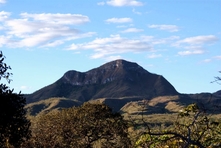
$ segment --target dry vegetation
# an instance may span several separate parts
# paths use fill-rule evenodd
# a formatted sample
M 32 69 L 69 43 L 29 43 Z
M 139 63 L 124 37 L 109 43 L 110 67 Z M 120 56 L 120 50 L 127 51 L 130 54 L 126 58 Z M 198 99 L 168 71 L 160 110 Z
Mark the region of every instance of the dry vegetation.
M 171 138 L 171 134 L 166 134 L 161 131 L 165 131 L 169 130 L 174 131 L 181 135 L 185 135 L 189 127 L 193 130 L 192 136 L 191 138 L 200 136 L 196 134 L 198 129 L 197 130 L 190 126 L 182 126 L 183 120 L 178 115 L 184 111 L 184 109 L 189 102 L 179 96 L 162 96 L 147 100 L 141 100 L 141 99 L 137 101 L 135 97 L 123 97 L 119 99 L 114 98 L 102 98 L 90 101 L 91 104 L 109 103 L 110 106 L 116 105 L 116 110 L 120 110 L 120 112 L 123 117 L 129 124 L 128 133 L 133 147 L 157 147 L 162 148 L 162 145 L 169 145 L 175 148 L 177 148 L 183 145 L 195 146 L 195 148 L 198 148 L 201 143 L 204 145 L 212 145 L 208 142 L 203 144 L 202 140 L 197 143 L 185 142 L 185 139 L 178 137 L 167 140 Z M 76 101 L 72 101 L 72 103 L 69 99 L 61 98 L 50 98 L 50 99 L 31 104 L 25 107 L 29 112 L 34 112 L 33 107 L 39 107 L 41 109 L 40 113 L 36 116 L 30 116 L 29 114 L 29 118 L 32 122 L 35 126 L 38 121 L 39 123 L 39 117 L 40 117 L 48 112 L 54 112 L 56 115 L 62 107 L 71 107 L 75 104 L 77 106 L 82 103 Z M 221 118 L 221 114 L 206 114 L 209 120 L 207 121 L 217 121 Z M 93 142 L 93 147 L 99 148 L 102 147 L 104 141 L 99 139 Z M 160 135 L 156 136 L 152 136 L 144 133 L 148 133 L 148 128 L 150 128 L 152 132 L 156 132 Z M 220 130 L 220 126 L 209 125 L 213 130 L 218 131 Z M 197 119 L 196 125 L 200 127 L 202 131 L 209 132 L 202 127 Z M 213 135 L 216 135 L 216 140 L 220 138 L 220 134 L 215 132 Z M 186 117 L 185 121 L 193 121 L 194 118 Z M 36 127 L 34 128 L 32 125 L 32 130 L 35 131 Z M 178 140 L 182 140 L 184 142 L 179 143 Z M 179 121 L 179 126 L 176 125 L 177 121 Z M 220 144 L 215 141 L 216 145 Z M 190 116 L 194 115 L 194 111 Z M 156 134 L 150 132 L 148 134 Z M 204 114 L 200 119 L 203 119 Z M 164 141 L 166 136 L 166 142 Z M 131 99 L 131 101 L 127 100 Z M 202 125 L 206 125 L 205 123 Z M 149 144 L 154 143 L 156 144 Z M 69 103 L 66 102 L 69 101 Z

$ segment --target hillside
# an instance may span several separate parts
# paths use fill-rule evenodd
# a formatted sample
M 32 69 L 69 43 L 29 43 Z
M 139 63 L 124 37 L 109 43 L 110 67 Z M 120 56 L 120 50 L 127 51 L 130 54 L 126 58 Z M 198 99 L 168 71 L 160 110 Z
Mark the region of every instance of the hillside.
M 79 102 L 75 100 L 71 100 L 66 98 L 48 98 L 50 99 L 43 100 L 36 102 L 27 104 L 25 107 L 26 111 L 27 109 L 27 114 L 30 115 L 36 115 L 42 113 L 46 113 L 53 110 L 59 110 L 63 108 L 69 108 L 74 106 L 78 106 L 82 103 L 79 103 Z
M 163 96 L 155 97 L 150 99 L 146 99 L 142 97 L 132 97 L 110 98 L 101 98 L 93 100 L 88 101 L 94 103 L 104 103 L 109 106 L 113 109 L 113 111 L 122 113 L 123 115 L 127 117 L 127 116 L 140 115 L 141 113 L 146 115 L 157 114 L 163 116 L 162 114 L 171 114 L 176 113 L 183 108 L 188 105 L 194 103 L 198 103 L 202 108 L 206 108 L 208 113 L 219 114 L 221 114 L 221 110 L 219 109 L 221 104 L 221 98 L 214 95 L 211 99 L 211 94 L 207 93 L 201 93 L 203 94 L 198 94 L 184 95 L 184 94 L 169 96 Z M 59 110 L 63 108 L 67 108 L 75 106 L 79 106 L 83 103 L 76 100 L 75 100 L 64 98 L 48 98 L 50 99 L 43 100 L 36 102 L 27 104 L 25 108 L 26 108 L 28 116 L 29 115 L 35 115 L 39 114 L 46 113 L 53 110 Z M 219 108 L 214 108 L 217 106 Z

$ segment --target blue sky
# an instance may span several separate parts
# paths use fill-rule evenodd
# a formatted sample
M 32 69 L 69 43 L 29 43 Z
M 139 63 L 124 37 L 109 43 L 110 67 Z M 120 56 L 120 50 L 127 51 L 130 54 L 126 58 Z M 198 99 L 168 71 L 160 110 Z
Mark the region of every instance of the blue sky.
M 12 67 L 13 81 L 9 84 L 10 88 L 14 88 L 15 92 L 31 93 L 58 80 L 67 70 L 75 70 L 84 72 L 110 61 L 118 59 L 123 59 L 137 63 L 150 72 L 162 75 L 181 93 L 189 93 L 214 92 L 221 89 L 221 85 L 209 82 L 214 81 L 214 76 L 220 76 L 221 64 L 221 1 L 219 0 L 104 0 L 66 0 L 62 1 L 56 0 L 0 0 L 0 49 L 6 57 L 5 62 Z

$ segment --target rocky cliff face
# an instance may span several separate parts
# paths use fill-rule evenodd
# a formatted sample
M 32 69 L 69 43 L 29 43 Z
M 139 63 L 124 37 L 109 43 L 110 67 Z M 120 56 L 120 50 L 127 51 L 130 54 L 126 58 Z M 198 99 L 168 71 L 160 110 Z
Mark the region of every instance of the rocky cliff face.
M 137 73 L 137 77 L 140 74 L 147 74 L 148 72 L 142 68 L 142 67 L 135 63 L 128 62 L 123 60 L 115 60 L 117 61 L 110 62 L 99 67 L 91 70 L 87 72 L 83 73 L 75 71 L 74 70 L 66 72 L 63 77 L 64 81 L 73 85 L 77 85 L 82 86 L 82 85 L 99 84 L 104 84 L 117 80 L 127 79 L 129 81 L 134 81 L 134 76 L 133 76 L 129 74 L 134 72 Z
M 46 99 L 52 97 L 65 97 L 71 99 L 75 99 L 83 102 L 88 100 L 106 97 L 113 98 L 123 97 L 128 96 L 132 96 L 153 97 L 167 95 L 177 95 L 178 93 L 175 89 L 163 76 L 150 73 L 137 64 L 123 60 L 117 60 L 105 64 L 97 68 L 95 68 L 86 72 L 80 72 L 73 70 L 66 72 L 59 80 L 54 83 L 39 90 L 34 93 L 27 96 L 27 102 L 33 102 Z

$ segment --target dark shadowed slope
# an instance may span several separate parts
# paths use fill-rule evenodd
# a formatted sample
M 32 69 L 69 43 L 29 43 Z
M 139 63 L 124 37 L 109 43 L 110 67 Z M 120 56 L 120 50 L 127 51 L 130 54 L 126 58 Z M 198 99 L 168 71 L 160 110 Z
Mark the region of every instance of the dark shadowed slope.
M 213 94 L 213 95 L 221 97 L 221 90 L 218 91 L 214 93 Z

